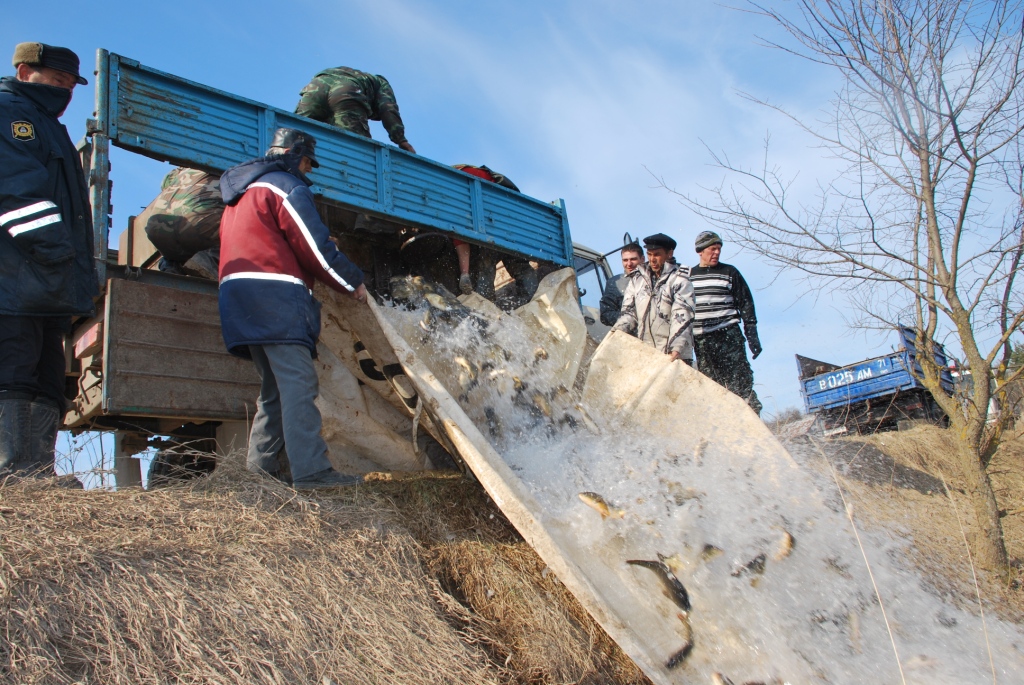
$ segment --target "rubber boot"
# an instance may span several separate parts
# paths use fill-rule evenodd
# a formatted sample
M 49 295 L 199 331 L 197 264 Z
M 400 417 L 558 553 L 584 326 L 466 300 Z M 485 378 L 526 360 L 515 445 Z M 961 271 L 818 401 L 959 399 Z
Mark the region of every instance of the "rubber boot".
M 37 477 L 55 477 L 55 446 L 58 428 L 62 412 L 53 404 L 48 402 L 33 401 L 30 406 L 31 426 L 31 433 L 29 463 L 25 466 L 30 475 Z
M 27 399 L 8 399 L 0 401 L 0 475 L 7 475 L 14 472 L 24 470 L 31 461 L 32 442 L 31 437 L 31 401 Z

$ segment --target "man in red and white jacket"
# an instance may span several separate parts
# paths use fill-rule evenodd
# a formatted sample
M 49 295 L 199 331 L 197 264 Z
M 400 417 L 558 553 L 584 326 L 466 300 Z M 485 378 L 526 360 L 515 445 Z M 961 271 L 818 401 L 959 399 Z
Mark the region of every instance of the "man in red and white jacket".
M 261 389 L 250 437 L 247 466 L 251 470 L 278 476 L 278 453 L 286 446 L 294 486 L 298 489 L 356 484 L 362 479 L 335 472 L 327 457 L 327 447 L 320 435 L 321 416 L 314 402 L 318 394 L 318 378 L 313 362 L 320 329 L 320 306 L 311 293 L 316 280 L 363 303 L 367 297 L 363 273 L 331 242 L 329 230 L 318 215 L 306 175 L 317 165 L 314 137 L 295 129 L 279 128 L 267 155 L 229 169 L 221 176 L 221 192 L 227 207 L 222 218 L 219 305 L 224 340 L 230 353 L 253 360 L 261 379 Z

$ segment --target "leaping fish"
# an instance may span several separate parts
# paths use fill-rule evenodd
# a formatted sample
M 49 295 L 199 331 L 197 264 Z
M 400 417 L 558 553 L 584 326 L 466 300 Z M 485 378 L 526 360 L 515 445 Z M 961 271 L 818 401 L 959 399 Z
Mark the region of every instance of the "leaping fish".
M 721 673 L 715 672 L 712 675 L 712 681 L 713 685 L 734 685 L 730 679 Z M 761 681 L 747 681 L 742 684 L 745 685 L 766 685 Z
M 685 587 L 674 574 L 664 560 L 663 556 L 659 554 L 659 559 L 655 561 L 649 560 L 627 560 L 626 563 L 647 568 L 657 573 L 668 591 L 669 595 L 678 606 L 685 612 L 691 611 L 691 605 L 688 593 Z
M 581 492 L 578 496 L 583 502 L 600 513 L 602 519 L 611 518 L 620 519 L 624 517 L 626 513 L 625 509 L 620 508 L 613 505 L 608 502 L 599 494 L 592 492 Z
M 692 629 L 689 622 L 688 614 L 683 613 L 679 613 L 678 617 L 682 623 L 685 629 L 685 641 L 682 647 L 678 650 L 669 658 L 665 664 L 665 668 L 670 670 L 680 665 L 688 657 L 694 646 L 692 634 Z
M 672 655 L 665 664 L 665 668 L 670 670 L 681 664 L 686 658 L 692 650 L 693 646 L 692 641 L 687 641 L 682 648 Z

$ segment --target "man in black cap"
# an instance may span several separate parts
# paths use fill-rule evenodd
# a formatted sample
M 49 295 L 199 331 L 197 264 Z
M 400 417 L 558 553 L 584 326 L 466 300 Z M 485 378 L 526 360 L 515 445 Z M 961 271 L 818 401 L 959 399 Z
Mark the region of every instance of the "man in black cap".
M 711 231 L 704 231 L 696 237 L 695 248 L 700 260 L 698 265 L 690 269 L 696 304 L 696 317 L 693 328 L 699 370 L 703 373 L 746 401 L 755 412 L 760 414 L 762 406 L 753 388 L 753 373 L 743 344 L 748 341 L 752 356 L 755 360 L 762 350 L 757 331 L 757 322 L 751 291 L 739 271 L 735 267 L 719 262 L 723 241 L 719 235 Z M 746 341 L 739 325 L 742 320 Z
M 88 193 L 78 152 L 58 119 L 69 105 L 74 87 L 88 83 L 79 73 L 79 58 L 69 49 L 37 43 L 20 43 L 15 50 L 13 60 L 17 75 L 0 79 L 0 476 L 11 473 L 53 476 L 55 438 L 66 408 L 64 339 L 74 315 L 92 316 L 98 285 L 93 256 L 93 232 Z
M 693 289 L 685 267 L 680 267 L 672 258 L 677 241 L 664 234 L 659 233 L 643 239 L 649 261 L 631 273 L 624 293 L 620 315 L 612 329 L 631 334 L 676 359 L 680 359 L 692 366 L 693 354 L 692 324 L 694 317 Z
M 338 250 L 317 211 L 306 173 L 319 166 L 315 154 L 315 138 L 297 129 L 278 128 L 266 156 L 228 169 L 221 177 L 220 188 L 226 206 L 220 225 L 219 303 L 223 337 L 230 353 L 253 360 L 262 382 L 250 436 L 247 465 L 250 470 L 276 475 L 280 450 L 286 449 L 294 486 L 299 489 L 351 485 L 362 479 L 335 472 L 327 456 L 327 445 L 320 435 L 321 415 L 315 404 L 318 393 L 318 378 L 313 361 L 320 329 L 320 305 L 313 296 L 315 280 L 326 284 L 335 293 L 343 293 L 364 303 L 367 295 L 362 271 Z

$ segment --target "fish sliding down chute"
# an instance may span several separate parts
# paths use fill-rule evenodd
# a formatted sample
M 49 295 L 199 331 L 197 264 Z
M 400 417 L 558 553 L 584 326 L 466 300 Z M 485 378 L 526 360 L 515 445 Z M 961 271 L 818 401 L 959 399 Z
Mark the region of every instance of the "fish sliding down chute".
M 545 277 L 533 301 L 510 315 L 415 279 L 396 284 L 401 306 L 370 306 L 433 426 L 464 461 L 505 514 L 578 600 L 655 683 L 761 682 L 820 683 L 900 682 L 896 659 L 864 562 L 842 508 L 807 469 L 801 469 L 746 404 L 701 374 L 622 333 L 610 333 L 590 359 L 572 271 L 566 270 Z M 917 574 L 892 562 L 904 545 L 886 536 L 866 534 L 867 552 L 889 614 L 907 683 L 966 683 L 991 678 L 979 620 L 926 593 Z M 989 635 L 1000 671 L 1019 674 L 1024 667 L 1020 634 L 1008 624 L 989 619 Z

